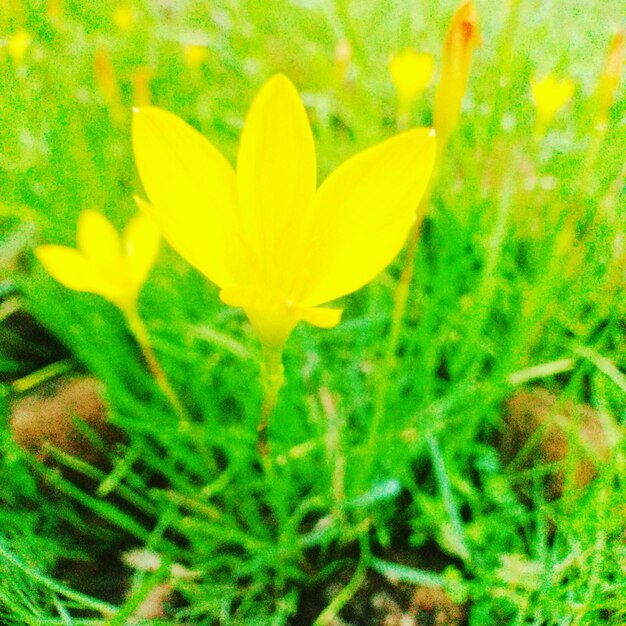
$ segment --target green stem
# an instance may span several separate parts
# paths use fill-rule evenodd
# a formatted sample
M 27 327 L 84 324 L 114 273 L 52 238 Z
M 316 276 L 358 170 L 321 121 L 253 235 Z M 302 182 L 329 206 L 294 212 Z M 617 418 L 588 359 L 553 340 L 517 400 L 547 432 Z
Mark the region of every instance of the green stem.
M 415 258 L 418 244 L 421 234 L 422 224 L 429 205 L 434 182 L 438 173 L 442 154 L 438 152 L 432 178 L 416 211 L 417 218 L 410 235 L 405 259 L 400 278 L 395 290 L 390 330 L 381 367 L 379 371 L 372 418 L 370 422 L 368 441 L 369 458 L 376 458 L 375 450 L 378 444 L 378 437 L 382 416 L 384 412 L 386 396 L 392 372 L 395 366 L 395 355 L 404 318 L 414 272 Z
M 9 563 L 12 567 L 52 592 L 64 596 L 64 597 L 77 603 L 83 607 L 100 613 L 104 616 L 112 616 L 117 612 L 118 607 L 103 601 L 101 601 L 75 591 L 48 577 L 34 569 L 26 565 L 9 551 L 0 542 L 0 557 Z
M 258 450 L 263 458 L 269 457 L 269 431 L 270 419 L 276 405 L 279 392 L 284 382 L 284 368 L 282 363 L 283 345 L 277 346 L 267 346 L 263 345 L 263 359 L 261 367 L 261 374 L 263 390 L 263 397 L 261 411 L 261 418 L 258 428 Z
M 134 304 L 121 309 L 127 321 L 129 327 L 137 342 L 142 352 L 146 363 L 156 382 L 178 416 L 184 424 L 188 425 L 191 420 L 183 405 L 174 391 L 151 346 L 149 335 L 145 326 L 138 313 L 136 305 Z
M 369 528 L 369 520 L 366 520 L 365 528 L 361 533 L 359 537 L 360 543 L 360 554 L 358 564 L 353 576 L 350 580 L 333 599 L 332 601 L 316 619 L 313 626 L 328 626 L 337 623 L 337 618 L 339 613 L 354 596 L 364 582 L 367 572 L 368 564 L 371 558 L 368 534 Z

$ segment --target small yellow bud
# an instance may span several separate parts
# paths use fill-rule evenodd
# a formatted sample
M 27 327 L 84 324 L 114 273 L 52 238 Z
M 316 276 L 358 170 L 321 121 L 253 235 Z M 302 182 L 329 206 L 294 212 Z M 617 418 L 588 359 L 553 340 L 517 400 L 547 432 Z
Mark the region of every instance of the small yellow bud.
M 198 70 L 207 58 L 207 50 L 206 46 L 198 44 L 189 44 L 184 46 L 184 56 L 187 67 L 192 70 Z
M 620 81 L 623 69 L 625 50 L 625 32 L 622 30 L 614 35 L 610 44 L 602 72 L 599 79 L 598 90 L 599 109 L 598 114 L 598 124 L 603 127 L 608 121 L 609 111 L 615 100 L 616 94 Z
M 136 22 L 136 15 L 133 7 L 125 3 L 121 3 L 117 5 L 113 14 L 113 20 L 119 29 L 126 32 L 130 31 Z
M 431 54 L 420 53 L 412 49 L 407 49 L 392 56 L 389 65 L 390 74 L 397 93 L 400 111 L 407 111 L 416 98 L 426 89 L 432 78 L 434 67 L 434 60 Z
M 573 80 L 569 79 L 558 80 L 551 74 L 549 74 L 540 79 L 535 78 L 531 79 L 531 91 L 536 111 L 536 124 L 535 133 L 537 137 L 541 137 L 552 122 L 556 114 L 568 104 L 572 97 L 575 89 L 575 84 Z
M 101 47 L 96 53 L 94 61 L 94 72 L 98 88 L 104 100 L 108 106 L 114 119 L 119 122 L 124 118 L 124 111 L 121 102 L 121 97 L 120 90 L 114 66 L 107 50 Z
M 29 33 L 24 29 L 19 29 L 14 34 L 9 37 L 7 45 L 7 51 L 16 67 L 20 67 L 23 63 L 32 41 Z
M 60 20 L 63 16 L 63 11 L 62 0 L 47 0 L 46 5 L 46 10 L 48 17 L 52 20 Z
M 132 80 L 133 96 L 133 102 L 135 106 L 147 106 L 151 104 L 151 97 L 150 82 L 154 75 L 153 71 L 149 68 L 145 67 L 140 67 L 135 69 Z
M 438 149 L 441 150 L 456 127 L 460 118 L 463 97 L 466 93 L 472 59 L 473 49 L 481 44 L 476 12 L 472 0 L 463 0 L 453 17 L 444 44 L 442 56 L 442 71 L 435 97 L 434 114 L 434 125 L 437 133 Z
M 335 49 L 335 72 L 338 80 L 343 83 L 347 82 L 349 68 L 352 61 L 353 54 L 352 47 L 349 41 L 343 38 L 337 45 Z

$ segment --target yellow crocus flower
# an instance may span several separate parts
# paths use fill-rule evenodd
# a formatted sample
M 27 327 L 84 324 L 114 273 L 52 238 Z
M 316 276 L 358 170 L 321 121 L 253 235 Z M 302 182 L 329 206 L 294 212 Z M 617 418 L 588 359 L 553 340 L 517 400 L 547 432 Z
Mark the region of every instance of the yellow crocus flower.
M 56 245 L 43 245 L 36 248 L 35 254 L 51 276 L 66 287 L 77 291 L 94 293 L 102 296 L 126 312 L 134 309 L 140 290 L 156 260 L 160 237 L 157 225 L 149 216 L 140 213 L 130 221 L 121 238 L 110 222 L 101 214 L 92 210 L 86 210 L 79 216 L 77 232 L 77 249 Z
M 330 175 L 316 191 L 316 161 L 313 137 L 307 115 L 296 89 L 284 75 L 277 75 L 267 81 L 255 98 L 246 119 L 240 143 L 236 171 L 207 139 L 175 115 L 155 107 L 136 109 L 133 121 L 134 151 L 139 174 L 152 206 L 151 211 L 168 242 L 188 261 L 218 286 L 223 303 L 243 308 L 265 348 L 280 349 L 296 325 L 302 320 L 322 328 L 331 328 L 340 322 L 341 310 L 319 306 L 357 290 L 381 272 L 398 253 L 415 218 L 415 210 L 431 174 L 435 151 L 434 132 L 420 127 L 395 136 L 351 158 Z
M 552 74 L 549 74 L 540 79 L 535 78 L 531 79 L 531 91 L 536 111 L 536 125 L 535 132 L 538 137 L 544 136 L 543 135 L 551 123 L 554 117 L 560 110 L 566 106 L 573 96 L 575 85 L 574 81 L 570 79 L 557 80 Z
M 435 101 L 433 114 L 440 154 L 450 135 L 456 128 L 460 118 L 463 98 L 466 93 L 474 48 L 480 45 L 481 41 L 476 13 L 472 0 L 463 0 L 454 14 L 445 39 L 442 54 L 442 66 L 441 75 L 435 96 Z
M 20 67 L 23 63 L 32 42 L 31 35 L 24 29 L 19 29 L 9 37 L 6 45 L 7 51 L 15 66 Z
M 389 69 L 392 81 L 396 90 L 398 102 L 399 119 L 407 116 L 414 101 L 426 88 L 431 81 L 434 69 L 434 60 L 432 55 L 425 53 L 421 53 L 409 48 L 392 56 L 389 65 Z

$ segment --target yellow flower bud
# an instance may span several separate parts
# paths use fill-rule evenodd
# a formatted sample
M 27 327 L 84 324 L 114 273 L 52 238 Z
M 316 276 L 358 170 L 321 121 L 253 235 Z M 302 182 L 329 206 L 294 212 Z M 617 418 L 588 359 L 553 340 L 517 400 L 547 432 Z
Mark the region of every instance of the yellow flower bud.
M 458 124 L 461 112 L 462 100 L 466 92 L 472 58 L 473 50 L 481 43 L 476 14 L 472 0 L 463 0 L 453 17 L 444 44 L 442 56 L 442 71 L 435 97 L 434 114 L 434 124 L 437 134 L 438 146 L 441 150 Z
M 419 53 L 412 49 L 407 49 L 392 56 L 389 65 L 390 74 L 397 93 L 400 111 L 407 111 L 416 98 L 426 89 L 432 78 L 434 67 L 434 60 L 431 54 Z
M 207 50 L 206 46 L 198 44 L 190 44 L 184 46 L 184 56 L 187 67 L 192 70 L 198 70 L 207 58 Z
M 352 63 L 353 53 L 351 45 L 349 41 L 343 38 L 337 45 L 335 49 L 335 72 L 338 80 L 343 83 L 348 82 L 348 74 L 351 63 Z
M 125 113 L 121 103 L 121 94 L 114 66 L 107 50 L 101 47 L 96 53 L 94 63 L 94 70 L 97 86 L 104 100 L 108 106 L 114 119 L 120 123 L 124 118 Z
M 133 93 L 133 102 L 135 106 L 147 106 L 151 104 L 151 98 L 150 81 L 153 77 L 154 73 L 150 68 L 144 67 L 137 67 L 133 73 L 132 83 Z
M 118 28 L 123 31 L 130 31 L 135 23 L 136 19 L 136 15 L 133 7 L 125 3 L 119 3 L 115 9 L 113 15 L 113 20 Z
M 574 81 L 570 79 L 557 80 L 552 74 L 549 74 L 540 79 L 535 78 L 531 79 L 531 91 L 536 111 L 536 126 L 535 130 L 536 136 L 541 137 L 545 132 L 551 123 L 557 113 L 567 105 L 573 96 L 575 85 Z
M 31 38 L 29 33 L 24 29 L 20 29 L 8 38 L 7 51 L 16 67 L 22 66 L 27 52 L 31 44 Z
M 615 100 L 617 89 L 619 85 L 623 68 L 625 51 L 625 34 L 623 30 L 614 35 L 610 44 L 604 66 L 599 80 L 598 89 L 599 110 L 598 113 L 598 124 L 603 127 L 608 121 L 609 111 Z

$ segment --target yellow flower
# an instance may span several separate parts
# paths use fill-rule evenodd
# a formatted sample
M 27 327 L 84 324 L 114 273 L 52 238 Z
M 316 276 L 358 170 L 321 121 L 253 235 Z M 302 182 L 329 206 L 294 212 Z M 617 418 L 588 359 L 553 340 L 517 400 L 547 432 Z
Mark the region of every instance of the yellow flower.
M 35 254 L 51 276 L 66 287 L 78 291 L 95 293 L 102 296 L 125 311 L 133 309 L 141 288 L 156 260 L 160 237 L 157 226 L 151 218 L 140 213 L 130 221 L 121 238 L 110 222 L 100 213 L 87 209 L 79 216 L 77 232 L 77 249 L 55 245 L 44 245 L 36 248 Z
M 598 88 L 599 107 L 598 116 L 598 124 L 605 125 L 608 121 L 609 111 L 615 99 L 617 89 L 618 89 L 623 69 L 625 50 L 625 33 L 623 30 L 616 33 L 613 37 L 611 42 L 600 78 Z
M 19 29 L 14 34 L 9 37 L 7 44 L 7 51 L 13 62 L 18 67 L 23 64 L 27 52 L 32 42 L 30 34 L 24 29 Z
M 281 347 L 297 323 L 303 320 L 324 329 L 337 325 L 342 310 L 318 306 L 361 288 L 385 268 L 398 253 L 415 218 L 415 211 L 431 173 L 436 146 L 432 129 L 414 129 L 394 137 L 351 158 L 330 175 L 316 192 L 316 159 L 312 133 L 304 107 L 293 84 L 285 77 L 277 74 L 266 83 L 255 98 L 246 119 L 240 143 L 236 171 L 205 137 L 174 115 L 158 108 L 136 109 L 133 122 L 133 143 L 138 170 L 152 207 L 150 211 L 160 225 L 165 238 L 188 261 L 221 288 L 220 297 L 227 304 L 243 308 L 265 347 Z
M 184 56 L 187 67 L 192 70 L 198 70 L 205 61 L 208 55 L 207 48 L 206 46 L 199 44 L 188 44 L 183 47 Z
M 392 56 L 389 65 L 389 71 L 397 93 L 401 106 L 406 106 L 411 104 L 426 88 L 430 82 L 434 69 L 434 60 L 431 54 L 423 53 L 419 53 L 412 49 L 407 49 Z
M 115 8 L 113 15 L 113 20 L 118 28 L 123 31 L 127 32 L 131 30 L 136 21 L 136 14 L 133 8 L 130 4 L 120 3 Z
M 531 90 L 537 116 L 536 121 L 536 133 L 541 137 L 557 113 L 566 106 L 573 96 L 575 85 L 574 81 L 570 79 L 557 80 L 552 74 L 549 74 L 540 79 L 535 78 L 531 79 Z
M 472 59 L 473 49 L 481 44 L 476 13 L 472 0 L 463 0 L 453 16 L 444 44 L 442 55 L 442 68 L 441 75 L 435 96 L 434 112 L 434 125 L 437 132 L 438 143 L 440 152 L 447 142 L 448 138 L 458 124 L 460 118 L 463 98 L 466 93 Z

